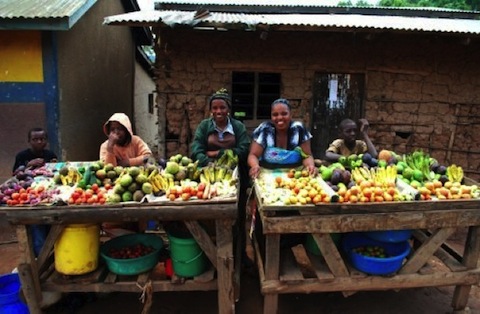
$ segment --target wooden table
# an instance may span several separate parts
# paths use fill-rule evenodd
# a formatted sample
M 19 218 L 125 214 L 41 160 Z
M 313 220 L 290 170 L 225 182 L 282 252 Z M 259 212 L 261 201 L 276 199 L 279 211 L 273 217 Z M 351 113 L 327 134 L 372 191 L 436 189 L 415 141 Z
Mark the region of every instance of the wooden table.
M 264 296 L 264 313 L 276 313 L 278 309 L 278 295 L 282 293 L 309 293 L 333 291 L 340 291 L 346 296 L 362 290 L 379 290 L 442 286 L 456 286 L 451 304 L 455 312 L 466 308 L 471 287 L 479 283 L 480 270 L 478 263 L 480 252 L 480 200 L 425 201 L 354 204 L 336 203 L 322 205 L 284 206 L 265 205 L 257 184 L 255 190 L 258 211 L 263 231 L 263 238 L 257 230 L 254 238 L 255 250 L 260 277 L 261 291 Z M 354 269 L 349 265 L 329 234 L 381 230 L 403 230 L 414 229 L 414 248 L 400 270 L 394 276 L 370 276 Z M 280 236 L 286 234 L 311 233 L 323 256 L 312 255 L 300 245 L 289 248 L 281 248 Z M 463 248 L 463 252 L 459 252 L 449 245 L 447 240 L 458 228 L 469 228 Z
M 42 291 L 81 292 L 109 292 L 116 291 L 142 293 L 140 288 L 149 283 L 153 292 L 168 291 L 218 290 L 218 313 L 235 313 L 235 299 L 239 290 L 238 283 L 239 273 L 234 271 L 233 242 L 232 228 L 237 216 L 237 198 L 219 200 L 178 202 L 166 201 L 162 203 L 124 204 L 98 206 L 45 206 L 0 208 L 6 215 L 8 221 L 16 226 L 21 258 L 18 268 L 24 294 L 31 313 L 42 313 L 40 306 Z M 151 277 L 153 271 L 134 276 L 118 276 L 101 267 L 87 276 L 69 276 L 71 280 L 60 280 L 65 277 L 55 272 L 53 261 L 53 244 L 66 225 L 83 223 L 124 222 L 141 220 L 183 221 L 209 259 L 213 268 L 210 280 L 197 280 L 190 278 L 178 283 L 166 278 L 159 280 Z M 44 246 L 36 260 L 33 252 L 31 235 L 27 226 L 33 224 L 46 224 L 52 227 Z M 214 221 L 215 236 L 211 236 L 200 224 L 201 221 Z

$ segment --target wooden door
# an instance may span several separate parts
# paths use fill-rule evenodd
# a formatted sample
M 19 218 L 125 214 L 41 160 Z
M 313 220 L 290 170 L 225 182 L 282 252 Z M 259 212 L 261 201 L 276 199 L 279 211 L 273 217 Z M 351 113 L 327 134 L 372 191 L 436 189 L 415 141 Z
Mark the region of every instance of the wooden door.
M 363 74 L 357 74 L 339 73 L 335 74 L 329 73 L 316 73 L 314 81 L 311 131 L 313 136 L 312 145 L 312 151 L 315 158 L 323 159 L 327 148 L 332 141 L 339 137 L 338 126 L 343 119 L 349 118 L 355 121 L 364 116 L 364 108 L 363 104 L 364 94 L 365 79 Z

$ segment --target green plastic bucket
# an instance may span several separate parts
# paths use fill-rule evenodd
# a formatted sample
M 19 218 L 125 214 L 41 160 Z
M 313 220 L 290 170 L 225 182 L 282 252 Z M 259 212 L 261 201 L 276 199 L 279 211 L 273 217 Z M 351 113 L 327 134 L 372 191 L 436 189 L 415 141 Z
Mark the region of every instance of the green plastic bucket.
M 205 271 L 206 265 L 206 257 L 203 251 L 195 240 L 194 238 L 179 238 L 168 234 L 168 238 L 170 243 L 170 252 L 174 273 L 179 276 L 188 277 L 193 277 L 201 274 Z
M 318 246 L 314 240 L 312 234 L 307 234 L 306 240 L 305 243 L 305 249 L 309 252 L 313 254 L 318 256 L 322 256 L 322 255 Z M 332 233 L 330 235 L 335 244 L 338 246 L 339 243 L 341 239 L 342 235 L 341 233 Z

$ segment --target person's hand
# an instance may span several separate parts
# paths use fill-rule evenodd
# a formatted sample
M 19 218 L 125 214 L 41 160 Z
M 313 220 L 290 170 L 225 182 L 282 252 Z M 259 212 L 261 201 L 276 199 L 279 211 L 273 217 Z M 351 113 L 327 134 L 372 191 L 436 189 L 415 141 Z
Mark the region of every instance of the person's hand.
M 129 167 L 130 165 L 130 163 L 128 159 L 123 159 L 121 160 L 117 160 L 117 164 L 123 167 Z
M 32 159 L 32 160 L 28 162 L 27 167 L 37 168 L 42 166 L 46 163 L 45 162 L 43 158 L 35 158 L 37 159 Z
M 256 165 L 258 166 L 255 166 L 251 167 L 249 171 L 249 175 L 252 179 L 256 179 L 258 176 L 260 172 L 260 166 Z
M 368 130 L 369 126 L 369 122 L 365 119 L 364 120 L 363 118 L 358 120 L 359 124 L 359 129 L 361 133 L 366 133 Z
M 107 149 L 111 150 L 109 151 L 113 150 L 114 145 L 117 144 L 120 138 L 118 134 L 114 132 L 110 132 L 108 138 L 108 142 Z
M 315 166 L 310 165 L 305 168 L 308 170 L 310 176 L 312 177 L 316 177 L 318 174 L 318 168 Z

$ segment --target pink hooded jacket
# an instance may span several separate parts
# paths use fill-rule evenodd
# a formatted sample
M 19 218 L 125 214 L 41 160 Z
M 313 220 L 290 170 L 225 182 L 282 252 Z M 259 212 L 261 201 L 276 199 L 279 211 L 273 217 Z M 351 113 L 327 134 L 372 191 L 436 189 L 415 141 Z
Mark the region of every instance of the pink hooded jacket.
M 125 146 L 114 145 L 113 153 L 108 152 L 107 147 L 108 143 L 108 139 L 100 145 L 100 159 L 106 163 L 110 163 L 115 166 L 118 165 L 118 160 L 128 159 L 131 166 L 136 166 L 144 164 L 144 159 L 152 155 L 150 148 L 148 146 L 140 137 L 133 134 L 131 123 L 127 115 L 123 113 L 114 113 L 103 126 L 104 133 L 108 136 L 107 126 L 110 121 L 116 121 L 123 125 L 131 135 L 131 142 Z

